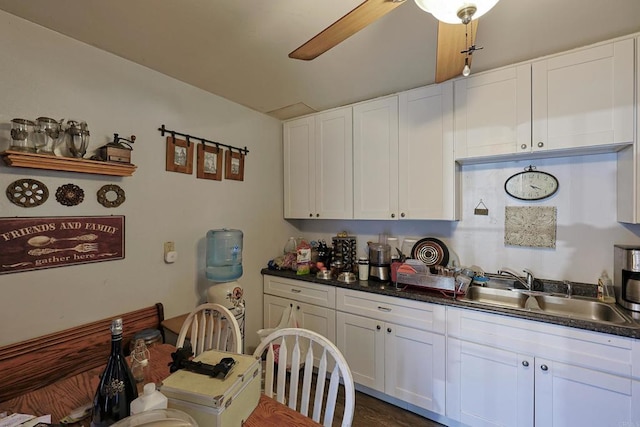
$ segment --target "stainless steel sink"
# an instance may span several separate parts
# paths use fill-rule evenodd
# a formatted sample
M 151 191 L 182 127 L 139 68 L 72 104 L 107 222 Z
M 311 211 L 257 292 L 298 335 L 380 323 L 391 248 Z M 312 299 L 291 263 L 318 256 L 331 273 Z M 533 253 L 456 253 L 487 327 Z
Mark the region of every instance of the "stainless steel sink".
M 619 324 L 630 322 L 612 304 L 608 304 L 592 299 L 576 297 L 570 298 L 563 296 L 537 292 L 533 292 L 510 289 L 491 288 L 471 286 L 462 300 L 474 303 L 483 304 L 559 316 L 561 317 Z

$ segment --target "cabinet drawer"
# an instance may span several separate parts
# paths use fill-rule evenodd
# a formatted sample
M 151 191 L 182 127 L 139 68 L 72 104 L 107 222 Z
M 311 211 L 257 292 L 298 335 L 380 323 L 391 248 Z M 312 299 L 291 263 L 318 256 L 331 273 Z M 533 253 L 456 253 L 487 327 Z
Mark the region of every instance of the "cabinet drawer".
M 612 335 L 522 319 L 517 319 L 505 316 L 449 307 L 447 307 L 447 329 L 449 336 L 494 347 L 547 358 L 577 366 L 581 366 L 625 376 L 632 376 L 634 354 L 632 339 Z
M 445 333 L 445 324 L 446 308 L 439 305 L 380 295 L 346 289 L 338 288 L 336 292 L 336 308 L 340 311 L 364 316 L 428 331 L 440 333 Z
M 336 288 L 332 286 L 322 285 L 272 276 L 263 276 L 264 289 L 264 293 L 274 295 L 324 307 L 335 308 L 336 298 Z

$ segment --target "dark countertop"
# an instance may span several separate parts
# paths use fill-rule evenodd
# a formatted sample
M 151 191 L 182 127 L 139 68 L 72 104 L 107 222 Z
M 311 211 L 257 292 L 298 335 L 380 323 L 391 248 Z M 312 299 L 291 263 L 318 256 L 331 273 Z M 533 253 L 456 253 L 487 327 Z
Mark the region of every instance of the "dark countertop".
M 490 313 L 507 315 L 512 317 L 554 324 L 638 339 L 640 339 L 640 313 L 635 313 L 616 304 L 616 308 L 628 318 L 628 323 L 618 324 L 570 318 L 562 316 L 556 316 L 543 313 L 475 303 L 459 299 L 455 299 L 440 292 L 413 287 L 405 289 L 397 289 L 392 282 L 364 281 L 357 281 L 349 284 L 332 279 L 328 280 L 316 278 L 314 274 L 304 275 L 296 275 L 294 271 L 282 270 L 271 270 L 265 268 L 260 272 L 264 275 L 269 275 L 319 284 L 390 296 L 443 305 L 463 307 L 469 309 Z

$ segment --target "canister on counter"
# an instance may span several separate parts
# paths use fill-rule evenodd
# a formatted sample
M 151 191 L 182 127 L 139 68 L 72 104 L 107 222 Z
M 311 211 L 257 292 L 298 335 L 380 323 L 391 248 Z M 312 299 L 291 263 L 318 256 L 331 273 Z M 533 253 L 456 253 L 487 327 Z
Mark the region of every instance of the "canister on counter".
M 340 260 L 335 260 L 331 263 L 330 270 L 331 268 L 331 273 L 333 278 L 337 278 L 339 274 L 343 271 L 344 267 L 344 263 Z
M 369 272 L 369 262 L 367 258 L 365 257 L 360 257 L 358 261 L 358 276 L 359 280 L 364 281 L 368 280 Z

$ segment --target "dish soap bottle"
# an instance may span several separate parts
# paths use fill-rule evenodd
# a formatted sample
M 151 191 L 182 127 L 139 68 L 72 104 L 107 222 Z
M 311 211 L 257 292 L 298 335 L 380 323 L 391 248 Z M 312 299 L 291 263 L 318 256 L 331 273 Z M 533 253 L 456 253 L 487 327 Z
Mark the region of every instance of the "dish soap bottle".
M 601 276 L 598 280 L 598 298 L 602 301 L 606 303 L 615 303 L 616 301 L 612 282 L 608 275 L 606 271 L 603 271 Z
M 93 402 L 91 427 L 103 427 L 108 426 L 130 415 L 130 403 L 138 397 L 135 381 L 123 353 L 122 346 L 123 323 L 121 318 L 112 320 L 111 329 L 111 352 L 105 369 L 101 377 Z

